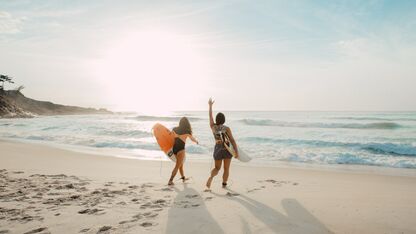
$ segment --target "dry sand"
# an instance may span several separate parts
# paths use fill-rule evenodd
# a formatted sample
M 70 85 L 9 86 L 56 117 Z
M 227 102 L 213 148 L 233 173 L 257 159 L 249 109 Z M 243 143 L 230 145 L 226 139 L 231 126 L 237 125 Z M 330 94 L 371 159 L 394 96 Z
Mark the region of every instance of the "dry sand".
M 191 180 L 184 184 L 178 180 L 173 188 L 166 185 L 173 164 L 169 162 L 144 161 L 86 154 L 73 152 L 42 145 L 5 141 L 0 141 L 0 233 L 416 233 L 416 178 L 414 170 L 396 170 L 400 175 L 383 175 L 379 173 L 336 170 L 266 167 L 232 164 L 229 189 L 222 189 L 220 175 L 213 181 L 212 192 L 204 192 L 204 185 L 211 164 L 187 161 L 185 167 L 186 176 L 192 176 Z M 388 170 L 390 174 L 395 174 L 395 170 Z

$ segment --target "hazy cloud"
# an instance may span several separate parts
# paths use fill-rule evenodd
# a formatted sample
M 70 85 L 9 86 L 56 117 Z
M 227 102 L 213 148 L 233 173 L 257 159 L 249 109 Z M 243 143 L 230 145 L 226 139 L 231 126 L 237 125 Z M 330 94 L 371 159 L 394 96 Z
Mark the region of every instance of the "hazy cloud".
M 4 11 L 0 11 L 0 34 L 15 34 L 20 32 L 21 30 L 22 24 L 25 18 L 24 17 L 18 18 L 14 17 L 9 13 Z

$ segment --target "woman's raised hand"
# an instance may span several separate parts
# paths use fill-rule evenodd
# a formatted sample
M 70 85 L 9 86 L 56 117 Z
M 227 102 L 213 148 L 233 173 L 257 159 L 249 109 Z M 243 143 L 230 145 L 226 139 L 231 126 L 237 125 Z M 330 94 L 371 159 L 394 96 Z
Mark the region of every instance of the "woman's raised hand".
M 208 103 L 211 107 L 213 105 L 215 101 L 211 98 L 210 98 L 208 102 Z

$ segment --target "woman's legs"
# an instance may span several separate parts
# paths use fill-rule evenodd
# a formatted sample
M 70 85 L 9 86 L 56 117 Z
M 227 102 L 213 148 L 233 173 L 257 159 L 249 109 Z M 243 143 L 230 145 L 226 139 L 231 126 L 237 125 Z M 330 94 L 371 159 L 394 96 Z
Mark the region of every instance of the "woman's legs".
M 182 164 L 179 168 L 179 173 L 180 171 L 181 178 L 182 178 L 186 177 L 184 176 L 183 163 Z
M 226 185 L 228 180 L 229 175 L 229 171 L 231 162 L 231 158 L 226 158 L 228 159 L 224 159 L 224 166 L 223 181 L 223 185 Z
M 206 183 L 207 188 L 210 188 L 213 178 L 216 176 L 221 168 L 222 160 L 215 160 L 215 166 L 212 170 L 211 172 L 211 176 L 208 179 Z
M 176 164 L 172 172 L 168 185 L 173 185 L 173 180 L 176 175 L 178 170 L 183 166 L 183 162 L 185 155 L 185 150 L 182 150 L 176 154 Z M 182 170 L 181 175 L 183 172 L 183 167 Z

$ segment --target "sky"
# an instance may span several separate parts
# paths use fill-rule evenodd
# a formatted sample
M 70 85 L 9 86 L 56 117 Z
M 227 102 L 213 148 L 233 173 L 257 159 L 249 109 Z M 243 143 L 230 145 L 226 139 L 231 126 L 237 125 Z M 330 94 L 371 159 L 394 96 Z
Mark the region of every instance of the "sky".
M 397 0 L 387 1 L 378 0 L 312 1 L 289 0 L 259 1 L 182 1 L 30 0 L 0 0 L 0 73 L 13 77 L 16 83 L 5 88 L 25 85 L 23 92 L 28 97 L 64 104 L 144 112 L 159 112 L 177 110 L 206 110 L 208 97 L 216 99 L 215 108 L 220 110 L 367 111 L 416 111 L 416 1 Z

